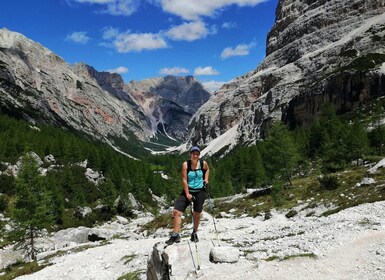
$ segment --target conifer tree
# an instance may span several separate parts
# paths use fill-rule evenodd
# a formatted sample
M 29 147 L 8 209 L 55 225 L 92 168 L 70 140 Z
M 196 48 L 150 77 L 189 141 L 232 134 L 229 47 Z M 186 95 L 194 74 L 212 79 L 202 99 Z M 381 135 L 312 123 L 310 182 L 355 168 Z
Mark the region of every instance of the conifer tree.
M 347 154 L 352 156 L 350 158 L 356 160 L 358 166 L 358 161 L 360 157 L 364 154 L 368 152 L 369 148 L 369 143 L 368 136 L 363 126 L 359 120 L 355 118 L 355 120 L 351 127 L 348 139 L 348 145 L 350 152 Z
M 21 245 L 26 245 L 27 254 L 33 259 L 36 259 L 36 250 L 34 241 L 38 231 L 51 226 L 53 221 L 52 208 L 53 210 L 51 196 L 46 187 L 46 182 L 42 176 L 38 173 L 38 166 L 35 159 L 30 155 L 23 156 L 22 166 L 16 180 L 15 186 L 16 186 L 14 207 L 12 213 L 13 218 L 17 224 L 15 232 L 17 239 L 19 239 Z
M 113 205 L 118 196 L 117 193 L 116 188 L 114 184 L 111 179 L 108 178 L 101 186 L 102 194 L 102 203 L 106 205 L 108 208 L 112 209 L 113 207 Z
M 375 107 L 374 110 L 373 115 L 373 119 L 374 129 L 369 133 L 369 137 L 371 145 L 372 146 L 376 149 L 380 155 L 382 155 L 384 151 L 385 141 L 385 127 L 381 122 L 381 121 L 383 117 L 384 111 L 381 103 L 378 102 Z
M 266 182 L 267 178 L 265 168 L 264 168 L 261 154 L 256 146 L 252 149 L 252 153 L 249 153 L 252 155 L 252 159 L 254 163 L 253 170 L 254 168 L 254 185 L 255 187 L 259 187 L 263 186 Z
M 293 139 L 288 130 L 281 122 L 278 122 L 273 124 L 273 125 L 269 132 L 265 145 L 266 148 L 264 158 L 267 170 L 269 174 L 271 179 L 274 181 L 281 178 L 287 178 L 290 185 L 292 185 L 291 180 L 293 170 L 296 168 L 300 157 L 299 156 L 298 150 Z

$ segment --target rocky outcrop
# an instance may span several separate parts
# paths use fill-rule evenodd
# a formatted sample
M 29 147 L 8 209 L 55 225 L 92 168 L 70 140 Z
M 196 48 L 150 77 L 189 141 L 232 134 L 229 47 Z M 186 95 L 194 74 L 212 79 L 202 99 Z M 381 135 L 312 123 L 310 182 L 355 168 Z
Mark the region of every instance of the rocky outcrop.
M 200 274 L 200 269 L 207 269 L 210 263 L 220 264 L 221 263 L 233 264 L 238 262 L 240 258 L 240 253 L 239 249 L 231 246 L 216 246 L 208 240 L 200 240 L 197 244 L 189 241 L 185 242 L 175 243 L 169 246 L 165 245 L 163 242 L 154 244 L 151 254 L 148 256 L 147 271 L 147 279 L 150 280 L 189 279 L 189 277 L 195 277 Z
M 344 113 L 360 106 L 368 101 L 385 95 L 384 78 L 385 68 L 383 64 L 385 60 L 385 0 L 335 0 L 331 1 L 321 0 L 306 0 L 302 1 L 280 0 L 276 12 L 276 21 L 267 38 L 267 56 L 255 70 L 235 79 L 221 88 L 200 108 L 190 123 L 189 132 L 190 141 L 204 146 L 237 125 L 237 131 L 234 142 L 253 143 L 264 137 L 266 129 L 274 119 L 279 119 L 293 126 L 307 126 L 316 118 L 325 102 L 332 102 L 339 113 Z
M 179 77 L 171 76 L 167 76 L 163 78 L 153 78 L 140 81 L 132 81 L 124 87 L 126 91 L 130 93 L 135 101 L 142 109 L 151 122 L 153 132 L 160 132 L 179 140 L 185 140 L 188 125 L 192 116 L 210 97 L 210 93 L 204 89 L 202 85 L 192 76 Z

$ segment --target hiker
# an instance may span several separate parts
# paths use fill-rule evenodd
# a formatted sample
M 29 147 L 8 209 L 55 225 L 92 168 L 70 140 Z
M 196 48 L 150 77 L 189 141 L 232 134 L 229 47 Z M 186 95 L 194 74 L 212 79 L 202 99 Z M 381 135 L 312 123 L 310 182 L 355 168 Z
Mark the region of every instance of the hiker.
M 193 231 L 191 235 L 191 241 L 195 242 L 199 241 L 197 234 L 201 213 L 203 209 L 203 205 L 206 198 L 206 186 L 209 182 L 209 167 L 206 161 L 200 159 L 200 148 L 194 145 L 190 150 L 190 160 L 183 162 L 182 167 L 182 178 L 183 190 L 175 203 L 173 213 L 173 232 L 169 240 L 166 241 L 166 244 L 171 245 L 171 244 L 180 242 L 181 237 L 179 233 L 181 224 L 181 216 L 189 205 L 193 202 Z

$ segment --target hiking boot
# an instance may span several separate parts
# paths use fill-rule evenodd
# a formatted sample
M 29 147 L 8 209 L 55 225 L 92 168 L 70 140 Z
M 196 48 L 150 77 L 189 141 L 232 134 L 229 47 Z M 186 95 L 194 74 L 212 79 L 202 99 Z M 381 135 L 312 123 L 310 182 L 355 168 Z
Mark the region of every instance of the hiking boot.
M 193 232 L 191 235 L 190 241 L 191 240 L 193 242 L 198 242 L 199 240 L 199 239 L 196 232 Z
M 179 243 L 181 239 L 180 235 L 178 234 L 174 235 L 174 233 L 165 243 L 168 245 L 170 245 L 174 243 Z

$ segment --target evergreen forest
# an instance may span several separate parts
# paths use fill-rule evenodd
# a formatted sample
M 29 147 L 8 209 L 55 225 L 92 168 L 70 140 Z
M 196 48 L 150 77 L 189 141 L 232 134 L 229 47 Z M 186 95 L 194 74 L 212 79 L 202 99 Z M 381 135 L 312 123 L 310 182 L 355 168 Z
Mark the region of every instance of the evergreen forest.
M 127 217 L 132 217 L 134 213 L 127 194 L 131 193 L 140 202 L 141 206 L 147 210 L 157 213 L 157 202 L 153 199 L 152 194 L 165 198 L 170 207 L 182 188 L 180 174 L 182 162 L 188 158 L 188 154 L 143 155 L 141 159 L 134 159 L 122 154 L 105 144 L 90 140 L 78 133 L 68 131 L 48 125 L 31 126 L 28 122 L 0 113 L 0 212 L 13 217 L 21 224 L 32 224 L 23 217 L 27 214 L 31 217 L 36 217 L 35 224 L 54 230 L 83 225 L 91 226 L 99 222 L 107 221 L 117 214 Z M 385 111 L 381 99 L 373 107 L 349 115 L 339 116 L 330 104 L 324 106 L 322 113 L 310 127 L 290 130 L 281 122 L 273 123 L 264 140 L 249 146 L 238 146 L 227 154 L 219 154 L 204 158 L 210 166 L 210 178 L 209 191 L 211 197 L 222 197 L 244 192 L 250 188 L 264 188 L 272 185 L 277 196 L 283 187 L 291 185 L 293 178 L 306 177 L 310 172 L 327 175 L 362 162 L 382 159 L 385 154 L 385 127 L 380 121 Z M 49 169 L 50 163 L 44 162 L 43 167 L 48 168 L 46 175 L 42 176 L 37 171 L 39 167 L 27 156 L 29 152 L 35 152 L 41 159 L 52 154 L 56 161 L 53 167 Z M 77 164 L 87 160 L 87 167 L 103 174 L 103 182 L 97 185 L 87 180 L 84 174 L 87 168 Z M 6 171 L 9 164 L 15 164 L 23 156 L 23 165 L 17 178 L 10 176 Z M 78 214 L 77 208 L 87 206 L 97 210 L 84 217 Z

